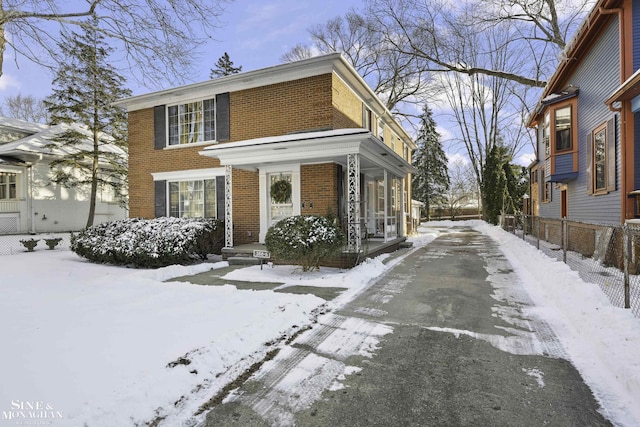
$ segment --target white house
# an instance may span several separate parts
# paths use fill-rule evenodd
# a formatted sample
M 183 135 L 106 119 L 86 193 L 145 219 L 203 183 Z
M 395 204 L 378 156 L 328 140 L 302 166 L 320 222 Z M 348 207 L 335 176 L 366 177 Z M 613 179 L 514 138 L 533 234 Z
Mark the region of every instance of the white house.
M 47 147 L 55 136 L 67 129 L 68 125 L 43 125 L 0 116 L 0 234 L 21 233 L 62 232 L 80 230 L 85 226 L 89 209 L 89 188 L 77 188 L 69 189 L 51 181 L 50 162 L 64 154 L 68 149 L 60 146 L 52 149 Z M 127 211 L 120 206 L 118 199 L 113 192 L 103 192 L 98 194 L 94 224 L 128 217 Z M 77 130 L 87 135 L 86 145 L 85 149 L 91 150 L 92 144 L 87 130 L 77 125 L 71 125 Z M 107 145 L 102 148 L 126 156 L 126 152 L 113 145 Z

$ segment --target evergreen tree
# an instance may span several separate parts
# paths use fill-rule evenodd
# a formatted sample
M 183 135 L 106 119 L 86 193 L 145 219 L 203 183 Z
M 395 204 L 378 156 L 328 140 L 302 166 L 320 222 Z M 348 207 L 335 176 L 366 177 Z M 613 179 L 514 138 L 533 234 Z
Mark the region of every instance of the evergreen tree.
M 234 67 L 233 61 L 231 61 L 229 56 L 226 51 L 223 56 L 219 58 L 213 69 L 210 70 L 210 79 L 236 74 L 242 71 L 242 66 Z
M 440 202 L 444 199 L 446 193 L 449 189 L 450 182 L 448 174 L 448 160 L 444 151 L 440 140 L 440 136 L 436 129 L 436 124 L 432 116 L 431 110 L 425 105 L 420 119 L 421 125 L 416 142 L 418 147 L 414 155 L 413 163 L 417 170 L 412 181 L 412 194 L 414 199 L 425 202 L 426 218 L 430 221 L 430 210 L 433 205 Z
M 483 210 L 484 218 L 488 223 L 497 224 L 499 215 L 503 213 L 508 214 L 514 214 L 520 211 L 523 197 L 527 190 L 527 175 L 526 168 L 517 165 L 511 164 L 507 148 L 501 144 L 496 144 L 489 153 L 483 172 Z
M 98 189 L 111 187 L 123 204 L 127 178 L 126 157 L 112 149 L 113 144 L 126 152 L 127 146 L 127 128 L 126 113 L 124 109 L 112 106 L 113 101 L 131 95 L 131 91 L 124 87 L 125 80 L 108 62 L 108 58 L 113 49 L 106 47 L 103 36 L 94 29 L 98 27 L 97 18 L 93 17 L 91 22 L 83 27 L 84 33 L 62 34 L 62 41 L 58 44 L 66 59 L 58 68 L 53 83 L 53 93 L 44 101 L 49 113 L 50 124 L 55 125 L 62 124 L 64 130 L 55 138 L 49 146 L 62 148 L 67 154 L 51 163 L 51 167 L 54 173 L 53 181 L 61 184 L 68 188 L 90 186 L 90 206 L 87 221 L 87 227 L 93 225 Z M 82 148 L 88 139 L 92 142 L 91 149 Z

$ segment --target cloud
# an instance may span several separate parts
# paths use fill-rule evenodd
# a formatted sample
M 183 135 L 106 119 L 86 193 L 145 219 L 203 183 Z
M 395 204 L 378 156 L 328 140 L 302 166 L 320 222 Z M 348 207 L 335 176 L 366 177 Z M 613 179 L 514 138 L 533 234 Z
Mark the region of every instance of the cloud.
M 524 153 L 515 158 L 514 161 L 516 164 L 527 167 L 528 166 L 536 159 L 536 157 L 534 153 Z
M 4 91 L 10 88 L 20 88 L 21 86 L 20 82 L 15 78 L 11 75 L 4 73 L 0 78 L 0 91 Z

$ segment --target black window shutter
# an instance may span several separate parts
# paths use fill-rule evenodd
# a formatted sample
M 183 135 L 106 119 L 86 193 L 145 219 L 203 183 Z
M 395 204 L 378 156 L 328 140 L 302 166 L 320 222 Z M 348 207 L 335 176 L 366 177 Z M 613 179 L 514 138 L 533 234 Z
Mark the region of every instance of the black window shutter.
M 229 92 L 216 95 L 216 141 L 228 141 L 230 138 L 230 103 Z
M 156 218 L 160 217 L 164 217 L 167 215 L 166 202 L 166 180 L 161 180 L 159 181 L 154 181 L 154 215 Z
M 166 124 L 165 105 L 154 106 L 154 149 L 163 149 L 166 145 Z
M 606 158 L 607 166 L 606 164 L 607 176 L 607 191 L 611 192 L 616 190 L 616 134 L 615 117 L 607 121 L 606 130 Z
M 217 219 L 225 219 L 225 176 L 220 176 L 216 178 L 216 201 L 217 215 Z

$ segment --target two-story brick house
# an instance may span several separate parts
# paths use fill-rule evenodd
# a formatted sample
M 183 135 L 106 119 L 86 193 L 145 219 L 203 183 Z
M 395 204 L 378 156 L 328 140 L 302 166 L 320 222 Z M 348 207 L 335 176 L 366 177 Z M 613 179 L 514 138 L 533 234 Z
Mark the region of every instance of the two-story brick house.
M 225 222 L 225 248 L 263 241 L 268 228 L 280 219 L 294 215 L 337 215 L 348 236 L 348 251 L 361 252 L 363 237 L 370 237 L 389 244 L 404 240 L 409 225 L 411 156 L 416 147 L 412 139 L 357 73 L 340 54 L 330 54 L 305 60 L 232 75 L 208 81 L 132 97 L 118 102 L 129 111 L 129 183 L 130 217 L 182 216 L 223 218 Z
M 538 138 L 537 161 L 530 167 L 531 175 L 533 213 L 547 218 L 567 218 L 571 220 L 601 223 L 620 223 L 639 216 L 640 170 L 640 68 L 640 0 L 598 0 L 589 14 L 563 53 L 563 59 L 545 89 L 528 125 L 536 128 Z

